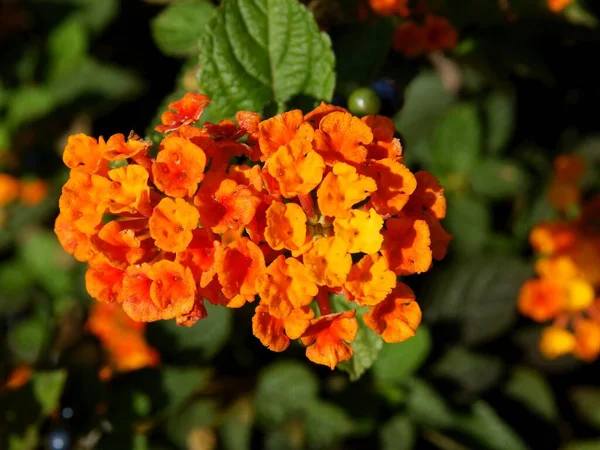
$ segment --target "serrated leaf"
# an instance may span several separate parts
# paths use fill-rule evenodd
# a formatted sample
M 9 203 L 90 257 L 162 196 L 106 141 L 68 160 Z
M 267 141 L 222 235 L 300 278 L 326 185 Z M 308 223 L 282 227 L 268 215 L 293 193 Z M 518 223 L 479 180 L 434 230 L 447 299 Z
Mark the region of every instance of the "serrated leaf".
M 581 420 L 600 431 L 600 388 L 593 386 L 580 386 L 571 389 L 569 396 L 575 410 Z
M 201 42 L 200 72 L 200 86 L 204 93 L 212 98 L 215 107 L 225 115 L 232 115 L 239 110 L 261 111 L 270 102 L 275 102 L 282 108 L 283 104 L 295 96 L 304 95 L 320 100 L 331 101 L 335 81 L 334 56 L 328 36 L 320 32 L 311 13 L 296 0 L 256 0 L 252 2 L 241 0 L 225 0 L 208 26 Z
M 173 321 L 162 321 L 152 324 L 148 329 L 148 338 L 150 343 L 161 351 L 173 354 L 181 353 L 192 354 L 197 358 L 203 361 L 207 361 L 214 357 L 225 345 L 231 333 L 232 323 L 232 315 L 230 309 L 204 302 L 208 313 L 207 317 L 198 321 L 191 327 L 179 326 Z
M 395 115 L 394 120 L 396 128 L 403 136 L 407 147 L 406 157 L 411 161 L 416 161 L 431 167 L 431 156 L 429 152 L 429 137 L 440 118 L 456 100 L 456 96 L 445 88 L 439 77 L 434 71 L 423 71 L 409 83 L 404 92 L 404 104 L 399 113 Z
M 395 416 L 381 427 L 379 431 L 380 450 L 411 450 L 414 448 L 416 441 L 416 431 L 414 425 L 407 415 L 401 414 Z
M 467 257 L 480 253 L 486 244 L 490 234 L 492 225 L 491 211 L 484 202 L 476 198 L 460 196 L 448 196 L 448 214 L 444 224 L 453 236 L 451 243 L 452 251 Z
M 482 449 L 493 450 L 528 450 L 527 446 L 517 434 L 501 419 L 490 405 L 485 402 L 480 400 L 473 405 L 470 413 L 455 417 L 453 428 L 458 431 L 466 435 L 478 443 Z
M 384 343 L 382 349 L 373 365 L 373 374 L 376 380 L 383 384 L 388 384 L 401 382 L 418 370 L 427 357 L 431 349 L 431 337 L 429 331 L 426 326 L 422 325 L 418 329 L 416 335 L 404 342 L 396 344 L 392 344 Z
M 350 344 L 353 350 L 353 357 L 348 361 L 338 364 L 338 368 L 348 373 L 351 381 L 356 381 L 371 367 L 376 360 L 380 351 L 383 347 L 383 341 L 381 337 L 363 323 L 363 315 L 370 309 L 367 307 L 357 307 L 357 305 L 346 300 L 345 296 L 335 295 L 332 298 L 332 310 L 335 312 L 344 312 L 352 309 L 356 309 L 356 317 L 358 324 L 358 330 L 352 343 Z
M 500 256 L 481 256 L 467 261 L 447 265 L 428 280 L 428 287 L 420 298 L 424 313 L 424 317 L 427 322 L 441 323 L 457 326 L 460 334 L 460 340 L 469 345 L 476 345 L 492 340 L 511 327 L 517 317 L 517 299 L 522 283 L 532 275 L 530 266 L 519 258 Z
M 478 161 L 482 152 L 482 130 L 477 109 L 472 103 L 462 103 L 453 107 L 441 117 L 433 132 L 431 143 L 432 165 L 438 173 L 457 173 L 461 174 L 468 173 Z
M 533 412 L 549 421 L 554 421 L 558 419 L 558 410 L 551 387 L 546 379 L 539 373 L 532 369 L 524 367 L 517 367 L 512 371 L 511 375 L 504 388 L 505 395 L 520 402 Z
M 499 381 L 503 371 L 502 359 L 492 356 L 473 352 L 461 347 L 453 347 L 440 358 L 431 369 L 432 375 L 450 381 L 461 389 L 456 395 L 458 400 L 463 399 L 471 400 L 475 396 L 479 395 L 490 388 Z
M 64 370 L 54 370 L 56 371 L 40 372 L 34 372 L 31 381 L 35 397 L 41 406 L 42 410 L 42 414 L 46 415 L 50 413 L 59 406 L 60 399 L 67 376 L 67 372 Z
M 453 423 L 454 416 L 453 412 L 446 403 L 444 399 L 434 388 L 424 381 L 419 379 L 413 379 L 410 383 L 410 392 L 407 401 L 407 409 L 409 417 L 418 424 L 439 429 L 443 429 L 451 427 Z
M 514 93 L 510 91 L 495 90 L 486 97 L 483 103 L 483 109 L 485 120 L 486 142 L 487 150 L 492 153 L 497 154 L 504 150 L 512 136 L 515 124 L 516 102 Z
M 211 3 L 205 0 L 187 0 L 178 2 L 168 6 L 157 16 L 151 22 L 151 29 L 154 40 L 161 51 L 165 54 L 175 56 L 182 56 L 191 55 L 198 51 L 201 37 L 207 24 L 213 16 L 215 8 Z
M 479 162 L 472 170 L 470 174 L 470 181 L 474 192 L 479 195 L 492 199 L 500 199 L 516 195 L 526 189 L 528 182 L 528 175 L 522 167 L 514 161 L 496 158 L 488 158 Z
M 306 366 L 294 361 L 279 361 L 269 366 L 263 370 L 259 377 L 255 399 L 257 419 L 263 426 L 270 427 L 277 426 L 287 419 L 299 413 L 305 412 L 316 397 L 318 389 L 318 381 L 316 377 Z
M 333 445 L 349 435 L 353 432 L 354 426 L 353 422 L 349 415 L 341 408 L 337 405 L 319 400 L 312 403 L 307 411 L 307 418 L 305 424 L 306 436 L 308 448 L 313 449 L 322 449 L 329 448 Z

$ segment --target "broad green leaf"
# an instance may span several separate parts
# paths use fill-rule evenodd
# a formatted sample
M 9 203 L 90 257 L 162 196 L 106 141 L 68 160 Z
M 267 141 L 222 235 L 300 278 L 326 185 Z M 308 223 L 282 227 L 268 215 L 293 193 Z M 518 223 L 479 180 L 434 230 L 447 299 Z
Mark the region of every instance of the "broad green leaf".
M 39 432 L 38 425 L 29 425 L 23 433 L 23 434 L 10 433 L 8 437 L 8 450 L 34 450 L 38 448 L 39 440 Z
M 230 309 L 204 302 L 208 313 L 207 317 L 198 321 L 192 327 L 179 326 L 173 321 L 162 321 L 152 324 L 148 329 L 150 343 L 163 351 L 177 354 L 179 352 L 189 354 L 203 361 L 207 361 L 214 357 L 225 345 L 231 333 L 232 323 L 232 314 Z
M 411 450 L 414 448 L 416 441 L 416 432 L 415 427 L 408 415 L 400 414 L 395 416 L 380 428 L 379 432 L 380 450 Z
M 358 331 L 351 345 L 354 354 L 350 360 L 339 364 L 338 368 L 347 372 L 351 381 L 356 381 L 370 368 L 377 359 L 379 353 L 383 346 L 383 342 L 382 337 L 366 326 L 363 320 L 363 315 L 370 309 L 367 307 L 356 307 L 357 305 L 348 301 L 343 295 L 334 295 L 332 298 L 332 310 L 335 312 L 343 312 L 352 309 L 356 309 L 356 317 L 358 324 Z
M 451 427 L 453 423 L 453 412 L 449 407 L 442 396 L 431 386 L 424 381 L 416 378 L 410 381 L 410 392 L 407 402 L 407 406 L 408 416 L 416 423 L 421 425 L 438 429 L 443 429 Z
M 153 38 L 160 50 L 165 54 L 173 56 L 184 56 L 191 55 L 198 51 L 201 36 L 203 35 L 204 29 L 214 14 L 214 6 L 209 2 L 205 0 L 188 0 L 186 1 L 180 1 L 168 6 L 152 20 L 151 27 Z
M 285 428 L 280 428 L 274 429 L 265 435 L 263 450 L 300 450 L 304 448 L 302 440 L 302 429 L 300 423 L 293 423 L 292 425 Z
M 287 419 L 307 410 L 315 399 L 318 391 L 318 381 L 316 377 L 306 366 L 294 361 L 279 361 L 264 369 L 259 376 L 255 399 L 257 419 L 263 426 L 270 427 L 278 426 Z
M 254 408 L 249 398 L 240 398 L 229 410 L 219 430 L 221 445 L 224 450 L 250 450 L 251 446 L 252 430 Z
M 468 173 L 478 161 L 482 152 L 482 129 L 477 109 L 473 103 L 462 103 L 455 106 L 443 115 L 437 124 L 433 132 L 431 144 L 432 163 L 437 173 L 457 173 L 461 174 Z
M 27 303 L 32 281 L 31 275 L 26 265 L 17 260 L 13 259 L 0 265 L 0 299 L 0 316 L 17 312 L 22 309 Z
M 39 357 L 46 340 L 48 332 L 48 319 L 41 314 L 34 314 L 18 321 L 15 325 L 8 329 L 8 343 L 10 349 L 19 359 L 31 364 L 35 362 Z
M 146 393 L 141 391 L 133 391 L 132 394 L 132 402 L 133 410 L 137 415 L 137 416 L 142 418 L 147 417 L 150 413 L 152 408 L 152 404 L 150 396 Z
M 161 369 L 162 381 L 163 388 L 168 398 L 169 410 L 174 410 L 181 406 L 192 393 L 207 386 L 210 380 L 211 372 L 209 369 L 205 369 L 186 367 L 166 367 Z
M 371 81 L 385 61 L 391 45 L 393 33 L 395 29 L 393 23 L 387 18 L 380 18 L 374 23 L 356 23 L 345 32 L 338 35 L 333 42 L 333 48 L 336 56 L 337 66 L 336 70 L 339 83 L 354 82 L 360 84 L 365 84 Z
M 208 26 L 201 42 L 200 64 L 202 68 L 200 75 L 200 87 L 211 98 L 217 109 L 226 115 L 232 115 L 238 110 L 247 110 L 259 112 L 270 102 L 276 102 L 280 110 L 294 96 L 302 95 L 325 101 L 331 101 L 335 82 L 334 56 L 328 36 L 320 32 L 311 13 L 296 0 L 225 0 Z
M 89 29 L 95 33 L 99 33 L 101 31 L 118 15 L 120 3 L 119 0 L 70 0 L 80 8 L 76 13 L 76 17 L 84 23 Z
M 149 445 L 148 438 L 146 435 L 140 434 L 135 434 L 133 438 L 133 445 L 132 450 L 148 450 L 150 449 Z
M 443 224 L 453 236 L 451 243 L 451 247 L 453 251 L 460 255 L 469 257 L 475 254 L 481 253 L 488 239 L 491 232 L 491 212 L 487 205 L 479 199 L 461 196 L 448 196 L 448 215 Z
M 88 51 L 88 37 L 83 23 L 75 18 L 68 18 L 53 29 L 48 39 L 49 69 L 49 79 L 53 80 L 72 70 L 86 55 Z
M 73 279 L 72 274 L 69 270 L 75 264 L 72 258 L 64 252 L 54 233 L 41 229 L 39 230 L 33 230 L 21 237 L 20 256 L 21 260 L 35 278 L 39 284 L 43 286 L 49 293 L 55 296 L 59 296 L 67 294 L 72 290 L 72 285 Z
M 402 382 L 419 369 L 427 357 L 431 349 L 431 337 L 429 331 L 426 326 L 422 325 L 418 329 L 416 335 L 404 342 L 395 344 L 384 343 L 382 349 L 373 365 L 373 374 L 376 380 L 383 384 Z
M 501 419 L 490 405 L 480 399 L 473 405 L 470 413 L 455 417 L 453 428 L 473 440 L 479 444 L 478 448 L 489 450 L 528 450 L 527 446 L 518 435 Z
M 34 372 L 31 381 L 35 397 L 41 406 L 42 408 L 42 414 L 47 415 L 56 409 L 59 405 L 64 386 L 67 376 L 67 372 L 63 369 L 59 370 L 44 372 Z
M 558 410 L 551 387 L 546 379 L 538 372 L 532 369 L 525 367 L 516 367 L 512 372 L 504 388 L 505 395 L 520 402 L 533 412 L 549 421 L 555 421 L 559 418 Z
M 499 256 L 481 256 L 470 260 L 447 265 L 428 279 L 428 286 L 420 297 L 420 301 L 424 310 L 424 317 L 427 322 L 449 323 L 459 327 L 461 341 L 469 345 L 477 345 L 494 339 L 511 327 L 517 317 L 517 297 L 523 282 L 532 275 L 530 266 L 518 258 Z
M 581 420 L 600 431 L 600 388 L 593 386 L 580 386 L 571 389 L 569 396 L 574 408 Z
M 309 449 L 326 449 L 353 433 L 354 426 L 353 422 L 349 415 L 341 408 L 334 404 L 318 400 L 312 403 L 308 409 L 305 425 L 307 443 Z
M 196 439 L 200 441 L 203 440 L 206 442 L 215 439 L 214 433 L 210 428 L 215 424 L 218 410 L 218 405 L 216 399 L 201 399 L 191 404 L 178 414 L 173 415 L 168 418 L 164 425 L 165 432 L 170 439 L 179 449 L 184 450 L 191 448 L 197 448 L 191 443 L 195 441 L 193 434 L 197 433 Z
M 562 448 L 562 450 L 600 450 L 600 440 L 580 440 L 582 441 L 577 441 L 569 443 L 569 444 Z
M 489 389 L 500 380 L 503 370 L 503 364 L 500 358 L 478 353 L 472 352 L 462 347 L 453 347 L 440 358 L 431 369 L 432 375 L 450 381 L 461 389 L 457 394 L 457 399 L 465 398 L 469 400 Z
M 431 166 L 431 156 L 429 152 L 429 137 L 440 118 L 456 100 L 455 95 L 446 89 L 438 75 L 432 71 L 423 71 L 414 78 L 406 88 L 404 94 L 404 104 L 401 110 L 394 118 L 396 128 L 403 136 L 407 147 L 406 158 Z
M 486 97 L 483 103 L 483 109 L 485 120 L 486 144 L 488 151 L 494 154 L 497 154 L 504 150 L 513 135 L 515 125 L 516 103 L 516 99 L 514 93 L 510 91 L 495 90 Z
M 23 87 L 13 93 L 8 103 L 7 108 L 6 122 L 10 127 L 15 128 L 25 123 L 36 120 L 46 115 L 55 107 L 56 103 L 54 93 L 50 90 L 43 87 L 32 86 L 30 87 Z
M 514 196 L 526 189 L 529 181 L 528 175 L 518 163 L 509 160 L 496 158 L 488 158 L 479 162 L 472 170 L 470 174 L 471 185 L 475 193 L 491 199 L 499 199 Z

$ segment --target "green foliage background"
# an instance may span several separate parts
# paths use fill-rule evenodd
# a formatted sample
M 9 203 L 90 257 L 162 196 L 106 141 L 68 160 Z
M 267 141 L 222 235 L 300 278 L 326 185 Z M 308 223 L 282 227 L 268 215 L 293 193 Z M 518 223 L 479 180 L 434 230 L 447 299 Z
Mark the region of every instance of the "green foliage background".
M 555 214 L 544 195 L 556 154 L 579 152 L 589 163 L 585 187 L 590 192 L 598 189 L 600 72 L 593 60 L 600 49 L 599 8 L 596 2 L 579 0 L 560 15 L 551 14 L 543 0 L 510 0 L 516 20 L 508 18 L 500 2 L 441 0 L 430 1 L 437 14 L 447 17 L 459 30 L 460 44 L 441 58 L 406 59 L 391 49 L 394 18 L 356 21 L 354 0 L 310 0 L 307 9 L 294 0 L 223 0 L 223 5 L 203 0 L 120 1 L 116 0 L 26 0 L 0 4 L 0 171 L 24 178 L 35 176 L 49 180 L 51 192 L 41 204 L 30 207 L 17 203 L 3 207 L 4 223 L 0 230 L 0 387 L 16 365 L 30 365 L 35 372 L 29 383 L 17 391 L 0 390 L 0 449 L 46 449 L 56 430 L 66 430 L 73 449 L 335 449 L 545 449 L 600 450 L 600 395 L 598 362 L 584 365 L 568 357 L 545 362 L 536 351 L 539 328 L 517 315 L 516 300 L 520 285 L 533 273 L 527 238 L 532 225 Z M 265 117 L 292 108 L 311 109 L 318 101 L 347 96 L 355 90 L 383 77 L 397 85 L 401 106 L 392 117 L 402 137 L 408 167 L 432 171 L 446 188 L 449 215 L 444 224 L 454 236 L 448 257 L 427 274 L 403 280 L 415 288 L 425 319 L 415 338 L 399 345 L 383 344 L 362 326 L 354 346 L 356 357 L 335 371 L 308 363 L 298 345 L 281 354 L 270 353 L 251 335 L 251 307 L 236 311 L 208 307 L 209 316 L 188 330 L 168 321 L 149 325 L 147 340 L 161 352 L 162 367 L 123 374 L 104 384 L 96 375 L 106 357 L 95 338 L 83 328 L 90 300 L 83 285 L 84 268 L 62 250 L 52 231 L 60 188 L 67 174 L 59 157 L 68 134 L 78 132 L 104 136 L 133 129 L 156 140 L 153 128 L 166 105 L 187 91 L 203 91 L 214 99 L 202 118 L 213 123 L 243 108 L 262 112 Z

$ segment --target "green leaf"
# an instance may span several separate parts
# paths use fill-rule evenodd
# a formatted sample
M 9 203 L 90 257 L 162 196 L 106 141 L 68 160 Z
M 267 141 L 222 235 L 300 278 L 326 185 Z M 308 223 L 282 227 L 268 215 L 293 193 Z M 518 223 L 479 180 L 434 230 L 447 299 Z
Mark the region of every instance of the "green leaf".
M 444 399 L 434 388 L 424 381 L 416 378 L 410 381 L 410 392 L 407 402 L 407 406 L 408 416 L 415 422 L 421 425 L 438 429 L 442 429 L 451 427 L 453 423 L 453 412 L 446 403 Z
M 102 31 L 118 14 L 120 4 L 119 0 L 70 0 L 80 8 L 76 13 L 75 16 L 85 24 L 85 26 L 95 33 Z
M 228 412 L 219 430 L 220 434 L 221 445 L 224 450 L 250 450 L 251 446 L 253 415 L 253 405 L 248 398 L 240 398 Z
M 191 55 L 199 50 L 200 39 L 207 24 L 213 16 L 215 7 L 212 4 L 204 0 L 180 1 L 168 6 L 157 16 L 151 22 L 151 29 L 154 40 L 161 51 L 165 54 L 173 56 L 184 56 Z
M 354 427 L 353 421 L 347 413 L 341 408 L 334 404 L 318 400 L 312 403 L 307 411 L 307 418 L 305 424 L 306 436 L 308 448 L 313 449 L 322 449 L 329 448 L 344 438 L 352 434 Z
M 8 437 L 8 450 L 34 450 L 38 448 L 39 440 L 39 430 L 37 425 L 29 425 L 21 436 L 14 433 L 10 433 Z
M 517 299 L 522 283 L 532 275 L 530 266 L 518 258 L 499 256 L 481 256 L 470 260 L 447 265 L 428 280 L 428 286 L 420 297 L 426 322 L 446 323 L 459 326 L 460 340 L 469 345 L 477 345 L 494 339 L 511 327 L 517 318 Z
M 372 80 L 379 70 L 385 60 L 390 48 L 395 28 L 390 18 L 379 18 L 375 23 L 360 23 L 354 24 L 347 31 L 336 36 L 333 42 L 333 48 L 336 56 L 337 66 L 336 70 L 339 83 L 354 82 L 358 84 L 365 84 Z
M 485 203 L 478 199 L 470 197 L 458 196 L 448 196 L 448 214 L 444 224 L 453 236 L 451 243 L 452 250 L 462 256 L 468 257 L 482 252 L 491 232 L 492 223 L 491 212 Z
M 558 410 L 551 387 L 547 380 L 538 372 L 532 369 L 525 367 L 517 367 L 512 371 L 511 375 L 504 388 L 505 395 L 520 402 L 533 412 L 549 421 L 555 421 L 559 418 Z
M 213 358 L 223 347 L 227 342 L 231 333 L 232 323 L 232 314 L 230 309 L 204 302 L 208 313 L 207 317 L 198 321 L 191 327 L 179 326 L 173 321 L 160 321 L 149 326 L 148 335 L 150 343 L 165 352 L 176 353 L 180 352 L 190 354 L 203 361 L 207 361 Z
M 470 413 L 456 417 L 454 423 L 454 429 L 459 432 L 464 434 L 478 443 L 482 449 L 493 450 L 528 450 L 527 446 L 515 432 L 501 419 L 490 405 L 485 402 L 480 400 L 473 405 Z
M 409 161 L 407 164 L 411 165 L 410 160 L 416 161 L 431 167 L 431 155 L 429 155 L 429 137 L 440 118 L 456 100 L 455 94 L 445 89 L 443 84 L 437 73 L 425 70 L 415 77 L 406 88 L 404 94 L 404 104 L 401 110 L 394 118 L 396 129 L 403 135 L 407 148 L 406 157 Z
M 19 359 L 31 364 L 35 362 L 39 357 L 46 340 L 48 332 L 48 319 L 41 314 L 35 314 L 20 320 L 8 331 L 8 343 L 11 350 Z
M 381 427 L 379 432 L 380 450 L 411 450 L 415 447 L 416 439 L 416 432 L 415 427 L 407 415 L 399 414 L 395 416 Z
M 53 94 L 49 89 L 35 86 L 24 87 L 14 92 L 9 101 L 7 107 L 7 112 L 6 119 L 7 123 L 11 128 L 15 128 L 27 122 L 31 122 L 40 118 L 48 114 L 55 106 L 55 98 Z
M 287 419 L 299 413 L 306 411 L 315 399 L 318 391 L 318 381 L 316 377 L 306 366 L 294 361 L 279 361 L 265 368 L 259 376 L 255 399 L 257 419 L 263 426 L 272 427 L 279 425 Z
M 49 68 L 49 79 L 53 80 L 74 69 L 77 65 L 86 55 L 88 51 L 88 37 L 83 23 L 75 18 L 68 18 L 54 28 L 48 38 Z
M 356 307 L 356 304 L 349 302 L 343 295 L 332 295 L 332 310 L 335 312 L 344 312 L 352 309 L 356 309 L 356 317 L 358 324 L 358 331 L 351 345 L 354 354 L 350 360 L 339 364 L 338 368 L 348 373 L 351 381 L 356 381 L 370 368 L 377 359 L 378 354 L 383 347 L 383 342 L 382 337 L 366 326 L 363 320 L 363 315 L 370 309 L 367 307 Z
M 571 389 L 569 396 L 575 410 L 581 420 L 600 431 L 600 388 L 592 386 L 580 386 Z
M 0 316 L 11 314 L 23 309 L 29 299 L 29 296 L 32 279 L 31 275 L 26 265 L 17 260 L 13 259 L 0 265 L 0 297 L 6 301 L 0 301 Z
M 582 441 L 577 441 L 569 443 L 569 444 L 562 448 L 562 450 L 600 450 L 600 440 L 580 440 Z
M 42 408 L 42 414 L 47 415 L 56 409 L 59 405 L 64 386 L 67 376 L 67 372 L 64 370 L 54 370 L 56 371 L 40 372 L 34 372 L 31 381 L 35 397 L 41 406 Z
M 195 447 L 190 444 L 190 435 L 197 430 L 205 431 L 207 434 L 206 438 L 213 435 L 210 429 L 215 423 L 218 410 L 218 405 L 216 399 L 202 399 L 191 404 L 178 414 L 170 416 L 164 425 L 165 432 L 172 442 L 179 448 L 183 450 Z M 204 440 L 208 442 L 210 438 Z
M 522 167 L 516 162 L 509 160 L 497 158 L 489 158 L 481 161 L 473 168 L 470 174 L 471 185 L 475 193 L 491 199 L 500 199 L 514 196 L 525 190 L 528 184 L 528 175 Z
M 163 388 L 168 398 L 169 410 L 173 410 L 179 408 L 192 393 L 207 386 L 211 377 L 211 372 L 209 369 L 169 367 L 166 367 L 161 370 Z
M 462 174 L 469 172 L 479 160 L 482 150 L 482 130 L 476 106 L 470 103 L 463 103 L 455 106 L 441 117 L 433 132 L 431 146 L 433 165 L 438 173 L 456 172 Z
M 388 384 L 402 382 L 419 369 L 426 359 L 431 349 L 431 337 L 429 331 L 426 326 L 422 325 L 418 329 L 416 335 L 404 342 L 395 344 L 384 343 L 381 351 L 377 359 L 373 365 L 373 374 L 376 380 L 383 384 Z
M 440 358 L 430 370 L 433 375 L 450 381 L 461 388 L 463 390 L 458 392 L 458 399 L 467 396 L 467 401 L 489 389 L 500 380 L 503 370 L 503 364 L 501 359 L 487 355 L 472 352 L 462 347 L 453 347 Z
M 320 32 L 311 13 L 296 0 L 256 0 L 249 2 L 242 0 L 225 0 L 208 26 L 201 42 L 200 64 L 202 68 L 200 75 L 200 87 L 213 101 L 215 107 L 225 115 L 232 115 L 238 110 L 247 110 L 259 112 L 270 102 L 276 102 L 280 109 L 294 96 L 303 95 L 326 101 L 331 101 L 335 81 L 334 56 L 328 36 Z
M 54 233 L 39 229 L 41 230 L 33 230 L 21 237 L 21 245 L 19 249 L 19 253 L 21 260 L 40 285 L 44 287 L 48 292 L 55 296 L 59 296 L 64 295 L 72 291 L 73 285 L 73 279 L 72 274 L 68 269 L 72 268 L 75 264 L 72 258 L 64 252 Z
M 515 125 L 516 103 L 515 93 L 511 91 L 495 90 L 486 97 L 483 103 L 483 110 L 485 118 L 485 126 L 487 150 L 496 155 L 505 149 L 513 134 Z

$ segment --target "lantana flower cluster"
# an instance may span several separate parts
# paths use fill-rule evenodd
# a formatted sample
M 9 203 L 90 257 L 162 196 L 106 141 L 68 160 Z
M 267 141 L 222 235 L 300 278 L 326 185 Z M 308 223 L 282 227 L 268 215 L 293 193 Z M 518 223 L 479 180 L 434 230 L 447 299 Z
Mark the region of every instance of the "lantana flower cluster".
M 393 38 L 392 47 L 408 58 L 415 58 L 424 54 L 452 49 L 456 46 L 458 39 L 458 33 L 447 19 L 431 13 L 425 2 L 419 1 L 414 8 L 410 9 L 408 0 L 369 0 L 369 5 L 372 11 L 378 15 L 387 16 L 396 16 L 400 19 Z
M 292 340 L 300 339 L 310 360 L 333 368 L 353 355 L 351 344 L 358 330 L 355 308 L 342 312 L 331 311 L 330 294 L 344 294 L 349 304 L 369 307 L 363 321 L 387 342 L 400 342 L 414 335 L 422 317 L 412 289 L 398 281 L 398 277 L 428 271 L 434 259 L 444 258 L 450 237 L 439 223 L 447 211 L 443 190 L 434 176 L 424 171 L 413 174 L 403 163 L 402 150 L 390 118 L 379 116 L 354 117 L 345 109 L 323 103 L 307 115 L 296 109 L 262 121 L 257 113 L 240 111 L 235 119 L 193 126 L 210 100 L 202 94 L 189 93 L 169 106 L 156 130 L 165 134 L 157 149 L 134 134 L 95 139 L 79 133 L 68 138 L 63 160 L 72 172 L 63 189 L 55 230 L 65 250 L 88 264 L 86 287 L 91 296 L 104 303 L 117 303 L 133 321 L 176 320 L 178 324 L 190 326 L 207 315 L 203 301 L 236 309 L 259 298 L 252 321 L 254 335 L 272 351 L 284 351 Z
M 560 156 L 555 163 L 556 171 L 548 193 L 550 199 L 556 208 L 565 214 L 563 219 L 544 222 L 537 225 L 530 234 L 531 245 L 539 257 L 536 262 L 535 269 L 538 277 L 529 280 L 522 286 L 519 299 L 519 308 L 522 314 L 540 323 L 553 322 L 543 330 L 539 345 L 541 353 L 551 359 L 566 354 L 571 354 L 580 359 L 587 361 L 595 360 L 600 354 L 600 195 L 580 205 L 579 181 L 584 169 L 582 161 L 574 156 Z M 566 212 L 574 207 L 581 209 L 575 218 L 569 219 Z
M 110 379 L 114 373 L 120 373 L 132 371 L 147 367 L 157 367 L 160 362 L 160 356 L 157 350 L 148 345 L 144 335 L 146 323 L 132 320 L 117 303 L 95 302 L 91 308 L 86 325 L 86 329 L 97 337 L 106 353 L 108 361 L 106 366 L 101 369 L 100 374 L 101 379 Z

